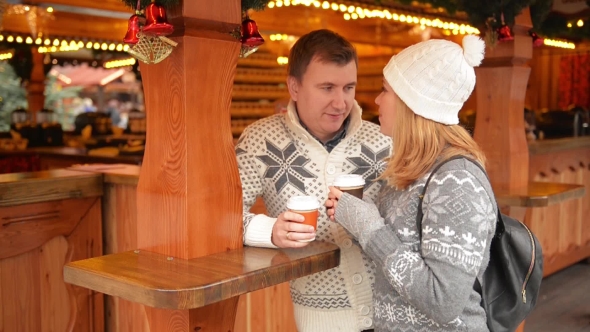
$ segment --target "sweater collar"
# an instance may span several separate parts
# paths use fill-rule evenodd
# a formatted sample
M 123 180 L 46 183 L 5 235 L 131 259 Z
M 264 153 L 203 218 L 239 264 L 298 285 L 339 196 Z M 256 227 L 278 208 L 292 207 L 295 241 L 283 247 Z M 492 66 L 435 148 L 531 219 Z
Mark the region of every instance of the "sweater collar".
M 305 138 L 311 137 L 315 140 L 311 134 L 304 127 L 300 121 L 298 116 L 295 102 L 291 99 L 287 107 L 286 118 L 287 126 L 296 134 L 304 137 Z M 362 109 L 355 100 L 352 109 L 349 115 L 349 120 L 348 127 L 346 130 L 346 136 L 344 139 L 354 136 L 360 128 L 362 124 Z

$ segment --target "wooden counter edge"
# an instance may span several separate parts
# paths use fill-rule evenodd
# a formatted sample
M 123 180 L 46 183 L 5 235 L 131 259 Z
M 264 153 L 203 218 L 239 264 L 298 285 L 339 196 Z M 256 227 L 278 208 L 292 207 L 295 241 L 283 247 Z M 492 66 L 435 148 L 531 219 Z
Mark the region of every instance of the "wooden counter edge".
M 49 178 L 25 179 L 4 184 L 4 189 L 0 183 L 0 207 L 4 207 L 67 199 L 72 199 L 101 196 L 103 195 L 103 182 L 101 174 L 88 174 L 80 173 L 80 177 Z
M 548 154 L 557 152 L 564 151 L 579 149 L 590 149 L 590 137 L 568 137 L 570 138 L 553 139 L 533 141 L 528 143 L 529 150 L 529 154 L 531 155 Z
M 126 185 L 137 186 L 139 179 L 139 175 L 141 167 L 136 165 L 120 164 L 115 164 L 105 165 L 101 164 L 93 165 L 92 164 L 87 166 L 73 166 L 67 169 L 78 171 L 82 171 L 90 173 L 101 174 L 103 175 L 103 181 L 105 184 Z
M 175 259 L 176 268 L 172 268 L 168 270 L 155 268 L 148 270 L 158 276 L 159 280 L 171 281 L 167 287 L 155 287 L 145 286 L 149 278 L 145 272 L 146 266 L 136 267 L 130 264 L 118 275 L 106 271 L 101 267 L 110 266 L 115 266 L 123 260 L 128 259 L 129 255 L 141 255 L 141 253 L 131 251 L 83 260 L 67 264 L 64 268 L 64 278 L 65 282 L 155 308 L 174 309 L 195 309 L 260 289 L 265 288 L 332 268 L 338 266 L 340 261 L 340 248 L 332 243 L 313 243 L 309 245 L 309 255 L 277 264 L 270 262 L 268 266 L 241 274 L 230 275 L 226 274 L 218 279 L 213 279 L 207 284 L 195 284 L 185 288 L 174 277 L 176 271 L 183 271 L 183 264 L 189 265 L 190 261 Z M 261 249 L 257 248 L 245 247 L 244 248 L 201 258 L 211 260 L 210 257 L 217 256 L 222 262 L 224 254 L 231 255 L 241 250 Z M 264 249 L 282 256 L 283 250 Z M 167 260 L 164 256 L 152 253 L 147 254 L 154 256 L 160 256 L 160 260 Z M 318 249 L 314 251 L 314 245 L 319 245 Z
M 499 206 L 538 207 L 544 207 L 563 202 L 569 200 L 583 197 L 586 193 L 584 185 L 556 183 L 536 182 L 530 182 L 529 187 L 528 194 L 514 193 L 496 193 L 497 202 Z

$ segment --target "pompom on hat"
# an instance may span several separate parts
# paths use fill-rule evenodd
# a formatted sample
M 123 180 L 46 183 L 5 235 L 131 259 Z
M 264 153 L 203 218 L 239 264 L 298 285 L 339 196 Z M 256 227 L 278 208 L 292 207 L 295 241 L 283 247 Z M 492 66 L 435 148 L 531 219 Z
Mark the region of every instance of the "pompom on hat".
M 468 35 L 462 39 L 462 47 L 454 42 L 437 39 L 433 39 L 410 46 L 391 58 L 389 62 L 383 71 L 384 77 L 399 97 L 414 113 L 430 120 L 448 125 L 459 124 L 458 114 L 464 103 L 470 96 L 474 88 L 476 80 L 474 67 L 479 66 L 484 58 L 485 44 L 478 36 Z

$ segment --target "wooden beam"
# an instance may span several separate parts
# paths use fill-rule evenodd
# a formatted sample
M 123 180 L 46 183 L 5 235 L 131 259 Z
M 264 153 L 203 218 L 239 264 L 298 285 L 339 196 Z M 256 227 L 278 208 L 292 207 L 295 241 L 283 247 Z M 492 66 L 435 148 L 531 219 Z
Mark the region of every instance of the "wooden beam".
M 292 6 L 286 7 L 267 9 L 263 11 L 252 13 L 250 17 L 256 21 L 260 30 L 269 32 L 282 33 L 299 36 L 314 30 L 326 28 L 335 31 L 352 42 L 368 44 L 376 46 L 380 45 L 396 47 L 405 47 L 422 41 L 420 35 L 411 35 L 406 32 L 398 33 L 390 33 L 382 27 L 379 27 L 379 19 L 351 20 L 347 21 L 343 19 L 342 13 L 333 11 L 302 6 Z M 374 22 L 372 24 L 359 24 L 360 21 Z M 390 22 L 388 22 L 389 25 L 403 25 Z
M 45 5 L 52 4 L 87 8 L 105 10 L 115 11 L 120 12 L 127 12 L 131 15 L 133 12 L 132 8 L 127 7 L 123 4 L 121 0 L 102 0 L 98 1 L 94 0 L 29 0 L 28 3 L 34 5 L 38 5 L 42 4 Z
M 393 49 L 398 50 L 422 41 L 420 34 L 408 34 L 411 26 L 377 18 L 345 21 L 340 12 L 302 6 L 291 6 L 271 9 L 252 13 L 251 17 L 256 20 L 260 30 L 267 33 L 279 33 L 300 36 L 313 30 L 325 28 L 336 31 L 352 42 L 360 45 L 359 54 L 369 54 L 388 53 Z M 77 14 L 55 10 L 55 20 L 47 22 L 46 33 L 50 36 L 62 36 L 109 40 L 121 40 L 127 31 L 127 20 L 123 19 Z M 123 5 L 120 0 L 107 0 L 99 2 L 88 0 L 52 0 L 52 3 L 81 7 L 132 13 L 131 10 Z M 11 15 L 4 18 L 4 26 L 6 31 L 28 34 L 30 30 L 24 15 Z M 444 38 L 460 43 L 462 36 L 449 36 Z M 280 48 L 268 45 L 270 49 L 280 54 Z M 32 3 L 47 4 L 41 0 L 33 0 Z M 206 20 L 213 20 L 213 17 L 202 17 Z M 267 39 L 267 44 L 272 42 Z
M 49 37 L 58 36 L 62 36 L 115 41 L 122 41 L 127 29 L 127 21 L 119 19 L 85 15 L 62 12 L 55 12 L 55 20 L 48 21 L 44 30 Z M 23 34 L 30 34 L 31 32 L 24 15 L 5 15 L 3 24 L 5 33 L 13 32 Z

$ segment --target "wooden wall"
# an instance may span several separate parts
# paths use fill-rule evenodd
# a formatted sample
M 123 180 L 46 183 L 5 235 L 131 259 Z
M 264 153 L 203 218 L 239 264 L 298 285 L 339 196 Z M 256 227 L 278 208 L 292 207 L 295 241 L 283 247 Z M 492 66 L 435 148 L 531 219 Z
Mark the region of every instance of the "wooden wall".
M 558 93 L 560 66 L 560 61 L 562 56 L 571 53 L 565 50 L 542 48 L 535 48 L 533 54 L 533 58 L 529 63 L 531 70 L 531 74 L 528 82 L 525 103 L 527 107 L 533 110 L 548 109 L 558 109 Z

